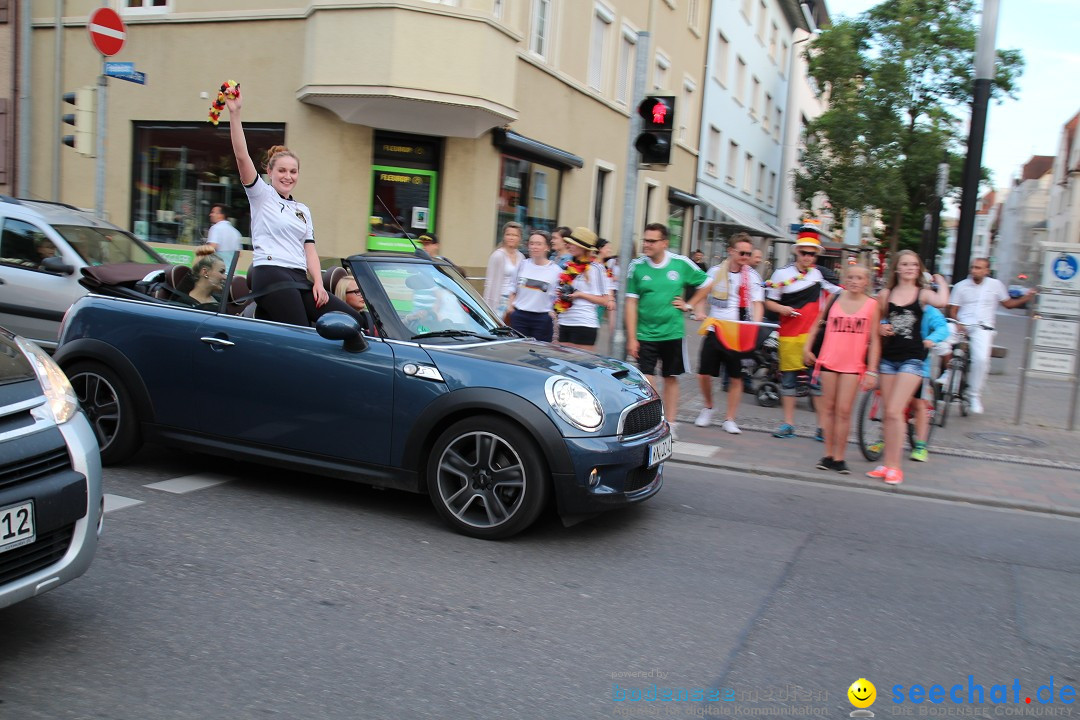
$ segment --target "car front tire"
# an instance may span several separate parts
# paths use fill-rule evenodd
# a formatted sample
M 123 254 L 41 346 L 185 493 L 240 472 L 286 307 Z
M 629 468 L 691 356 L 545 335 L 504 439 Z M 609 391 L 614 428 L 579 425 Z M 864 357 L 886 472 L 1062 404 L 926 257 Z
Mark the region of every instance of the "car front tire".
M 73 366 L 66 371 L 83 411 L 93 429 L 99 445 L 102 463 L 107 466 L 120 463 L 129 458 L 138 448 L 140 441 L 139 424 L 133 401 L 129 392 L 115 372 L 104 365 L 96 362 L 83 362 Z
M 507 421 L 488 416 L 459 420 L 438 436 L 428 458 L 426 475 L 429 494 L 439 514 L 459 533 L 482 539 L 501 539 L 519 533 L 534 522 L 546 504 L 550 491 L 550 481 L 545 463 L 536 443 L 523 430 Z

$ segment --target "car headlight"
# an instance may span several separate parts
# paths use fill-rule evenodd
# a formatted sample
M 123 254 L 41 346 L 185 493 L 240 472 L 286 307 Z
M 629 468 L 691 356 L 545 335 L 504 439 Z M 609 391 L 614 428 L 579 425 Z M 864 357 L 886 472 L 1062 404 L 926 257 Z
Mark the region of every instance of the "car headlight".
M 596 431 L 602 426 L 604 415 L 602 407 L 593 393 L 583 384 L 565 377 L 555 377 L 548 380 L 545 387 L 547 398 L 554 410 L 565 420 L 572 425 L 584 431 Z
M 47 401 L 44 407 L 35 408 L 36 412 L 46 409 L 57 424 L 63 424 L 72 418 L 79 407 L 78 399 L 66 375 L 51 357 L 37 345 L 17 336 L 15 341 L 34 369 Z

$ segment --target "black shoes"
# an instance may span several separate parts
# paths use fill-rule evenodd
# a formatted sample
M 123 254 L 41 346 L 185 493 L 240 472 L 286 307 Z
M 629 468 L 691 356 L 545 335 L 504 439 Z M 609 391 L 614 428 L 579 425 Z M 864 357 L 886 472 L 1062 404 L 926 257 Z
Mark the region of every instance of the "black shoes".
M 850 470 L 844 460 L 837 461 L 830 457 L 827 456 L 820 459 L 816 466 L 817 469 L 830 470 L 843 474 L 850 474 Z

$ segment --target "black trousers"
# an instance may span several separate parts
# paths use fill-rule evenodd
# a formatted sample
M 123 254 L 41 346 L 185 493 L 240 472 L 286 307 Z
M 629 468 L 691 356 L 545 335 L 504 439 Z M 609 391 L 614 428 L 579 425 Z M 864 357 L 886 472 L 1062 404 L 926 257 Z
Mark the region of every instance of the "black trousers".
M 261 265 L 250 269 L 248 277 L 252 292 L 256 293 L 278 283 L 291 282 L 299 282 L 305 285 L 307 289 L 295 288 L 288 288 L 277 290 L 256 299 L 257 306 L 273 321 L 294 325 L 305 326 L 313 325 L 317 319 L 328 312 L 335 311 L 343 312 L 355 318 L 365 329 L 369 328 L 369 322 L 365 315 L 355 310 L 343 301 L 331 294 L 327 303 L 320 307 L 316 307 L 311 288 L 312 284 L 307 278 L 307 271 L 270 265 Z

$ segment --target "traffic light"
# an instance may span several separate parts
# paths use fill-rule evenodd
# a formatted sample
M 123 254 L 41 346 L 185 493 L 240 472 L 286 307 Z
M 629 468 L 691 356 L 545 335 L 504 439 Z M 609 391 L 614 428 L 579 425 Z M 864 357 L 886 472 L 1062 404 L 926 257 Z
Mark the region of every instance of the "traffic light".
M 644 129 L 635 140 L 635 147 L 641 155 L 641 163 L 651 165 L 669 165 L 672 142 L 672 131 L 674 126 L 675 96 L 646 96 L 638 107 L 638 112 L 644 121 Z
M 96 112 L 96 89 L 92 86 L 85 86 L 74 92 L 68 92 L 63 95 L 64 102 L 69 103 L 75 106 L 75 112 L 63 115 L 63 122 L 73 126 L 75 131 L 74 135 L 64 135 L 62 139 L 63 144 L 74 148 L 79 154 L 91 157 L 95 156 L 95 148 L 96 130 L 95 126 Z

